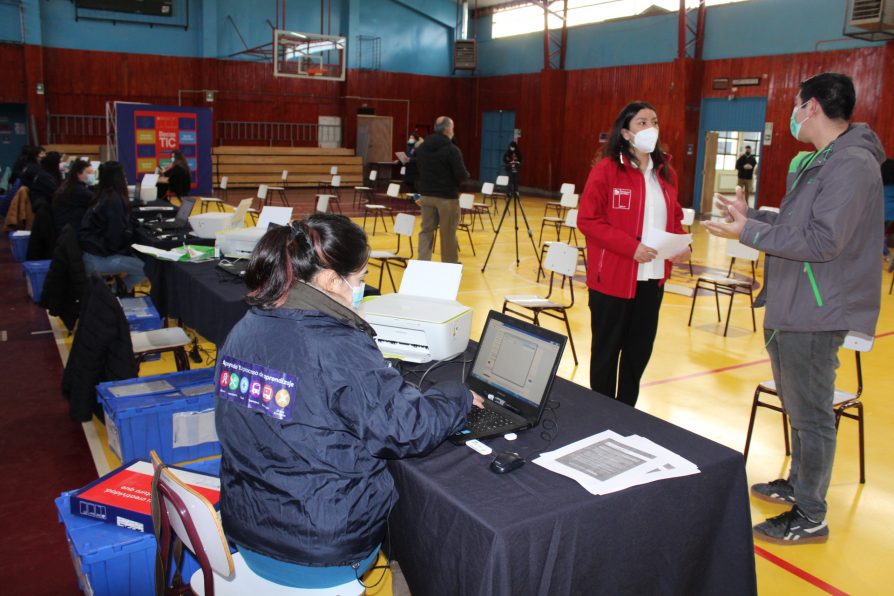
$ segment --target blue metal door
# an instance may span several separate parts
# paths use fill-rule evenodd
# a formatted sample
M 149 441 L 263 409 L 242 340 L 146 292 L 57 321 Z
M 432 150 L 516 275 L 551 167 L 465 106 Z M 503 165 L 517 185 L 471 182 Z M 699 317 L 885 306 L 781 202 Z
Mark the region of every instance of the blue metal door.
M 739 98 L 731 101 L 719 98 L 703 99 L 701 106 L 701 115 L 698 139 L 697 167 L 693 200 L 693 208 L 698 212 L 702 211 L 701 205 L 703 174 L 706 166 L 713 168 L 715 164 L 705 164 L 705 134 L 710 131 L 724 131 L 763 132 L 766 113 L 767 100 L 764 96 L 753 98 Z M 760 167 L 756 174 L 755 186 L 759 185 Z M 705 205 L 704 210 L 711 210 L 711 205 Z
M 515 111 L 484 111 L 482 119 L 482 139 L 480 165 L 480 176 L 482 182 L 495 181 L 496 177 L 504 173 L 502 159 L 509 143 L 514 139 L 515 121 Z
M 0 177 L 6 167 L 11 167 L 19 155 L 22 147 L 27 141 L 26 108 L 25 104 L 0 104 Z

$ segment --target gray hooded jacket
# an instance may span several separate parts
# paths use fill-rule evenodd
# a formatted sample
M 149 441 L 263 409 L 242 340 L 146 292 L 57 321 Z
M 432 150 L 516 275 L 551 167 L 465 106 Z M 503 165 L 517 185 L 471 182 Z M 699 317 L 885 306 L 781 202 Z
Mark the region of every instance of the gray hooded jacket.
M 766 329 L 809 332 L 845 330 L 874 335 L 880 307 L 881 262 L 880 257 L 883 233 L 883 191 L 880 170 L 885 154 L 879 139 L 866 124 L 854 124 L 828 147 L 795 160 L 779 213 L 749 209 L 747 222 L 740 236 L 741 243 L 766 252 L 765 274 L 767 296 Z

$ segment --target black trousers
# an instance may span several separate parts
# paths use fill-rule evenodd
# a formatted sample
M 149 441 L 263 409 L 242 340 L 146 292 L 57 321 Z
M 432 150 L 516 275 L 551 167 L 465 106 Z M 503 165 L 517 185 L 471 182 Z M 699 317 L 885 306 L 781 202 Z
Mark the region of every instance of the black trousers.
M 638 281 L 635 296 L 631 299 L 618 298 L 589 289 L 589 306 L 591 313 L 592 345 L 591 350 L 590 383 L 593 390 L 607 396 L 613 397 L 633 407 L 638 399 L 640 381 L 651 355 L 656 334 L 660 307 L 664 291 L 658 280 Z

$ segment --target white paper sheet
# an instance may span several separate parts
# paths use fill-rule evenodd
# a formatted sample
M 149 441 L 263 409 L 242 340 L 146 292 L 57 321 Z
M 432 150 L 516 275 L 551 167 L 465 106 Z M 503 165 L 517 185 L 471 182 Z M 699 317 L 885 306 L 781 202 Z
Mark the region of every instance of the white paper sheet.
M 293 209 L 290 207 L 280 207 L 264 206 L 260 214 L 257 227 L 266 231 L 270 223 L 284 226 L 289 224 L 292 219 Z
M 408 295 L 435 298 L 446 300 L 455 300 L 458 292 L 462 273 L 462 265 L 429 261 L 410 260 L 402 279 L 398 293 Z
M 652 481 L 698 473 L 698 468 L 691 462 L 643 437 L 638 436 L 624 437 L 613 431 L 608 430 L 547 453 L 541 454 L 533 463 L 577 481 L 584 489 L 595 495 L 607 494 Z
M 656 250 L 658 254 L 656 258 L 661 259 L 668 259 L 677 255 L 693 242 L 691 234 L 672 234 L 662 230 L 651 228 L 645 231 L 640 242 L 645 245 Z

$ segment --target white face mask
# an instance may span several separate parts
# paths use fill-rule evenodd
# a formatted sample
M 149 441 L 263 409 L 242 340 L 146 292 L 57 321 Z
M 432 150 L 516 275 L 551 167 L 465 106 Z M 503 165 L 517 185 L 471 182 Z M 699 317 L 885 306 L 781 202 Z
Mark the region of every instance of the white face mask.
M 631 142 L 635 148 L 645 153 L 652 153 L 655 149 L 658 140 L 659 132 L 656 127 L 652 127 L 641 130 L 635 134 L 633 139 Z

